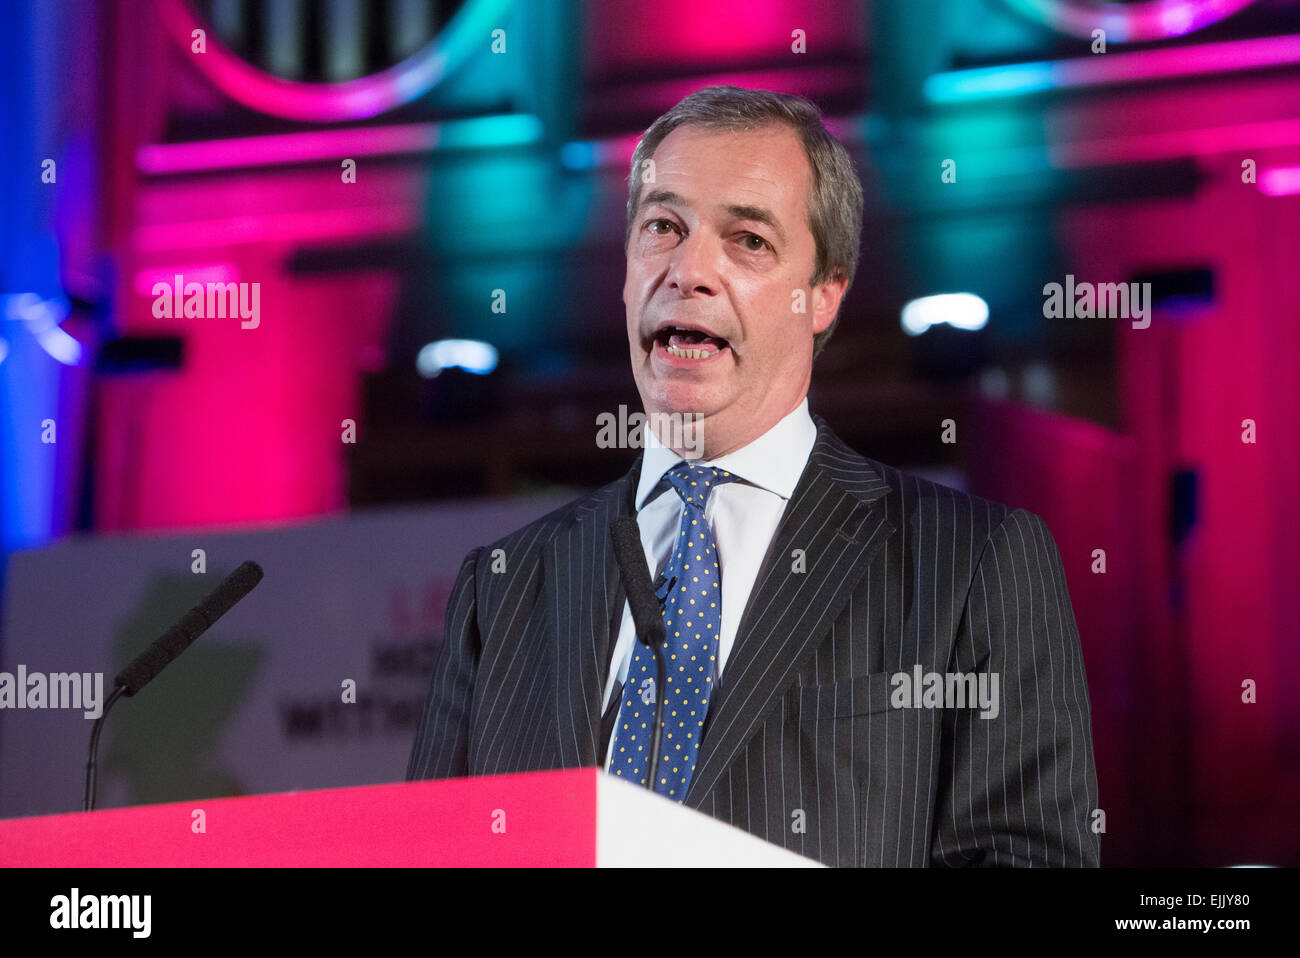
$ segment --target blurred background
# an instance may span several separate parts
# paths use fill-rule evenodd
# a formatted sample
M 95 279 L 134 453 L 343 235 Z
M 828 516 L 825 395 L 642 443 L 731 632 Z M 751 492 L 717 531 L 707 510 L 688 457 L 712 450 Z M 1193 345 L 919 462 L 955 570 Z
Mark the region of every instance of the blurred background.
M 626 471 L 638 451 L 597 445 L 597 416 L 638 409 L 621 304 L 627 165 L 640 132 L 685 94 L 717 82 L 811 97 L 857 161 L 867 194 L 861 265 L 833 340 L 815 365 L 809 405 L 862 454 L 1043 515 L 1062 552 L 1088 672 L 1107 865 L 1300 864 L 1300 628 L 1291 605 L 1300 567 L 1300 2 L 1296 0 L 900 0 L 893 2 L 557 0 L 13 0 L 0 33 L 3 223 L 0 233 L 0 667 L 114 672 L 245 557 L 263 562 L 267 581 L 106 729 L 102 805 L 401 779 L 449 587 L 465 552 Z M 0 816 L 75 809 L 89 724 L 76 713 L 0 712 Z M 1046 316 L 1045 285 L 1150 283 L 1149 326 L 1126 316 Z M 188 282 L 257 285 L 257 319 L 171 314 L 157 290 Z M 359 678 L 362 709 L 339 708 L 339 682 Z

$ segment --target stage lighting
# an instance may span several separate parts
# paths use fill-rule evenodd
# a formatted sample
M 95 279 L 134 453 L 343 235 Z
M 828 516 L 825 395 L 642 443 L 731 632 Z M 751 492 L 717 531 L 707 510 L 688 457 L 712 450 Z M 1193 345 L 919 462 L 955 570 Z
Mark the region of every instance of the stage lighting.
M 496 348 L 485 342 L 466 339 L 447 339 L 433 342 L 424 346 L 417 355 L 416 363 L 417 369 L 423 378 L 434 378 L 447 368 L 459 368 L 473 374 L 484 375 L 492 372 L 497 367 L 498 355 Z
M 932 326 L 946 324 L 958 329 L 972 331 L 982 329 L 987 323 L 989 311 L 987 303 L 977 295 L 969 293 L 949 293 L 922 297 L 906 303 L 901 314 L 901 324 L 907 334 L 913 336 L 921 335 Z

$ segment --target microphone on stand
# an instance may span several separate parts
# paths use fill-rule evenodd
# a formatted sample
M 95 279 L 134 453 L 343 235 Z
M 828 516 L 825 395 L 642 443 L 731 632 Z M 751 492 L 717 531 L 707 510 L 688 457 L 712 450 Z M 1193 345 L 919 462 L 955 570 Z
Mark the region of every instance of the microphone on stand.
M 102 725 L 110 708 L 121 695 L 134 696 L 224 614 L 251 591 L 263 578 L 264 572 L 256 562 L 245 561 L 214 590 L 128 665 L 113 679 L 115 685 L 92 729 L 83 800 L 83 811 L 93 811 L 95 803 L 97 751 Z
M 663 696 L 660 686 L 666 671 L 663 654 L 666 632 L 655 583 L 651 578 L 641 542 L 639 526 L 634 518 L 623 517 L 612 522 L 611 535 L 615 558 L 626 593 L 638 640 L 652 650 L 656 664 L 655 709 L 647 783 L 647 788 L 653 791 L 657 776 L 661 744 Z

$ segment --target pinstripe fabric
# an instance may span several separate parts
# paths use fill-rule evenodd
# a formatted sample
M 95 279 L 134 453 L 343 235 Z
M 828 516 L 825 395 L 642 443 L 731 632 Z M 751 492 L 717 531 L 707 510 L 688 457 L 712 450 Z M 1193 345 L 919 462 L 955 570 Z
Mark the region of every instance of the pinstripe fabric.
M 1090 811 L 1098 806 L 1088 695 L 1079 639 L 1057 548 L 1039 517 L 960 493 L 863 458 L 843 444 L 817 416 L 818 439 L 763 564 L 714 698 L 687 804 L 784 847 L 837 866 L 1096 866 L 1100 843 L 1089 827 Z M 616 615 L 625 600 L 609 544 L 609 523 L 632 512 L 640 461 L 623 478 L 466 557 L 449 602 L 446 632 L 407 769 L 408 780 L 598 765 L 600 706 Z M 920 664 L 926 672 L 995 672 L 1000 678 L 1000 714 L 986 721 L 973 709 L 892 709 L 890 675 Z M 506 571 L 491 572 L 495 549 L 504 550 Z

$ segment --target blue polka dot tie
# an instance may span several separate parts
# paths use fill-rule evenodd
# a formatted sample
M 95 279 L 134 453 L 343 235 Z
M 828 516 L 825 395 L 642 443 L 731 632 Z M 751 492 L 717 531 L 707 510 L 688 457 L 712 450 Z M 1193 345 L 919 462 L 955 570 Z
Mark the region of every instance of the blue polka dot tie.
M 665 474 L 684 504 L 677 544 L 664 572 L 664 582 L 659 591 L 666 628 L 663 724 L 658 776 L 654 791 L 683 803 L 694 772 L 712 690 L 721 624 L 721 578 L 716 543 L 705 517 L 705 505 L 713 487 L 738 478 L 723 470 L 680 462 Z M 610 772 L 644 785 L 648 773 L 656 695 L 660 686 L 653 652 L 639 641 L 635 645 L 616 725 Z

